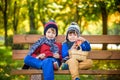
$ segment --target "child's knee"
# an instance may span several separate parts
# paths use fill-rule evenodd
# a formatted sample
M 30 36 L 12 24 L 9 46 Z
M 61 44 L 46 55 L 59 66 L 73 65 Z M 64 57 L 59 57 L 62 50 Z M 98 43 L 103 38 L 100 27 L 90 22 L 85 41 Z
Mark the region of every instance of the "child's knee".
M 93 65 L 93 61 L 89 59 L 88 59 L 84 61 L 79 63 L 79 69 L 90 69 Z
M 87 63 L 92 67 L 93 65 L 93 61 L 91 59 L 87 59 Z
M 78 63 L 78 61 L 76 59 L 72 58 L 71 58 L 65 62 L 68 64 Z

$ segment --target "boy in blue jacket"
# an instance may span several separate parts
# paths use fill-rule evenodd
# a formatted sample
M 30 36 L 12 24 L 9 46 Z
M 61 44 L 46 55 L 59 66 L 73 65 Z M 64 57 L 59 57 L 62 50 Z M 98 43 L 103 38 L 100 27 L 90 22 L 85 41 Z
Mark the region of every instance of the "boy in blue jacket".
M 69 27 L 68 27 L 67 31 L 66 40 L 62 45 L 62 57 L 65 62 L 66 64 L 67 62 L 72 78 L 72 80 L 80 80 L 79 75 L 79 69 L 88 69 L 92 67 L 92 62 L 93 64 L 92 60 L 88 59 L 81 61 L 77 60 L 73 58 L 70 58 L 69 54 L 69 50 L 76 49 L 76 50 L 80 50 L 81 49 L 83 51 L 90 51 L 91 49 L 90 43 L 85 39 L 82 37 L 80 37 L 80 33 L 79 26 L 74 22 L 73 21 Z M 78 46 L 77 46 L 75 42 L 77 41 L 78 39 L 80 42 Z

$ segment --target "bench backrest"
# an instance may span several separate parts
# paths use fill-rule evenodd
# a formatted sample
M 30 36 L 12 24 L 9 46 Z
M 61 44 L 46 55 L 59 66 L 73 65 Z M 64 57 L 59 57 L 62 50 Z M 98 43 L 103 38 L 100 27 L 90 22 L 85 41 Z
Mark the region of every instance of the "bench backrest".
M 95 60 L 107 60 L 105 59 L 110 60 L 119 60 L 120 58 L 120 50 L 103 50 L 99 49 L 101 50 L 94 50 L 90 51 L 90 53 L 88 57 L 89 58 Z M 109 44 L 120 44 L 120 35 L 83 35 L 85 36 L 81 36 L 88 40 L 91 44 L 104 44 L 102 43 Z M 31 47 L 31 44 L 35 43 L 38 39 L 42 37 L 41 35 L 14 35 L 13 40 L 13 44 L 29 44 Z M 19 50 L 20 49 L 16 50 L 13 50 L 13 56 L 12 54 L 13 59 L 18 60 L 23 60 L 23 59 L 26 55 L 29 50 L 30 49 Z M 61 42 L 62 43 L 65 39 L 65 35 L 60 35 L 56 38 L 57 42 Z

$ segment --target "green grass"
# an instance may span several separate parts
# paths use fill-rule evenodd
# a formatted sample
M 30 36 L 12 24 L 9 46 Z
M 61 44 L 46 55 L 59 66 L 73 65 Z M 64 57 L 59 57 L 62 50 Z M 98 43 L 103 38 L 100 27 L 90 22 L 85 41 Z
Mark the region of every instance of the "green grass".
M 5 47 L 0 47 L 0 58 L 1 56 L 0 61 L 0 80 L 10 80 L 10 68 L 11 70 L 10 66 L 11 68 L 11 62 L 13 61 L 10 60 L 11 56 L 11 53 L 10 48 L 5 49 Z
M 22 75 L 18 76 L 14 76 L 10 74 L 11 69 L 14 68 L 18 68 L 15 66 L 19 66 L 22 65 L 23 62 L 21 61 L 16 61 L 16 62 L 12 60 L 12 52 L 11 47 L 6 48 L 4 47 L 0 47 L 0 80 L 27 80 L 27 77 Z

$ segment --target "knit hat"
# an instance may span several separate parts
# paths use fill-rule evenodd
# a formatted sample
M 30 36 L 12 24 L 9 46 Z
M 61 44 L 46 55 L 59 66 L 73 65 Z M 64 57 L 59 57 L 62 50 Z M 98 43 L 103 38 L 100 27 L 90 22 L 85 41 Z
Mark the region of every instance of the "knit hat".
M 44 35 L 46 35 L 46 31 L 50 28 L 54 28 L 56 31 L 56 37 L 58 34 L 58 28 L 56 23 L 54 22 L 56 21 L 50 20 L 49 22 L 45 24 L 44 31 Z
M 66 38 L 67 38 L 69 30 L 70 31 L 76 30 L 75 31 L 78 35 L 79 37 L 80 35 L 80 30 L 78 24 L 74 22 L 72 22 L 68 28 L 66 34 L 67 35 Z

